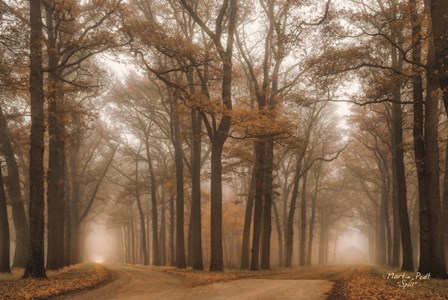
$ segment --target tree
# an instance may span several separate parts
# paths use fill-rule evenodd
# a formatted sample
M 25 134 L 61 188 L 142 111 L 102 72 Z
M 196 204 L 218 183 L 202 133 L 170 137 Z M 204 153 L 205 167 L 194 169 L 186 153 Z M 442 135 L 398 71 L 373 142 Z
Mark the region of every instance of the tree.
M 16 236 L 16 244 L 13 261 L 13 266 L 24 268 L 26 264 L 29 245 L 29 233 L 28 222 L 25 210 L 26 194 L 21 190 L 20 181 L 21 179 L 17 157 L 21 157 L 14 145 L 15 139 L 11 132 L 10 121 L 14 121 L 13 115 L 17 113 L 14 109 L 17 102 L 11 99 L 18 100 L 28 87 L 26 83 L 28 74 L 27 69 L 28 54 L 26 49 L 30 47 L 27 40 L 28 33 L 27 28 L 28 22 L 21 18 L 23 11 L 27 9 L 23 6 L 12 8 L 2 1 L 0 4 L 0 12 L 2 15 L 2 19 L 0 39 L 0 55 L 2 58 L 0 65 L 0 84 L 2 101 L 0 110 L 0 151 L 6 162 L 8 175 L 5 179 L 5 184 L 8 196 L 12 204 L 12 213 L 14 229 Z M 28 176 L 24 176 L 25 181 Z
M 216 20 L 214 32 L 209 28 L 188 3 L 184 0 L 180 0 L 181 4 L 194 20 L 209 37 L 213 42 L 219 55 L 222 66 L 222 74 L 221 97 L 224 113 L 218 124 L 215 115 L 212 115 L 212 124 L 206 117 L 204 113 L 202 113 L 203 118 L 212 147 L 211 150 L 211 248 L 211 254 L 210 271 L 222 271 L 224 266 L 223 261 L 222 238 L 222 160 L 221 160 L 224 144 L 227 139 L 231 124 L 231 117 L 229 113 L 232 108 L 232 65 L 234 38 L 237 22 L 237 0 L 225 0 L 221 6 Z M 224 27 L 228 28 L 226 36 L 226 46 L 222 44 Z M 226 20 L 228 22 L 226 26 L 225 25 Z M 228 14 L 227 18 L 224 17 Z
M 1 217 L 0 226 L 0 239 L 1 243 L 0 248 L 0 273 L 11 273 L 10 264 L 10 242 L 9 227 L 7 209 L 6 199 L 6 195 L 4 189 L 2 170 L 1 161 L 0 164 L 0 219 Z
M 7 166 L 8 176 L 6 181 L 7 191 L 12 204 L 12 210 L 14 226 L 16 234 L 16 246 L 14 256 L 13 265 L 17 267 L 25 267 L 27 256 L 27 252 L 29 245 L 28 220 L 27 220 L 24 207 L 24 203 L 20 183 L 20 178 L 18 166 L 13 148 L 10 131 L 2 107 L 0 107 L 0 133 L 2 137 L 0 140 L 0 152 L 4 156 Z
M 45 129 L 44 114 L 44 96 L 43 81 L 42 58 L 42 42 L 43 36 L 42 29 L 41 4 L 40 0 L 30 1 L 30 26 L 31 30 L 30 39 L 30 82 L 31 118 L 30 153 L 30 206 L 29 211 L 30 233 L 30 240 L 28 261 L 26 265 L 24 277 L 41 278 L 46 278 L 44 262 L 44 227 L 45 217 L 44 210 L 45 206 L 44 201 L 44 168 L 43 164 L 44 146 L 44 133 Z

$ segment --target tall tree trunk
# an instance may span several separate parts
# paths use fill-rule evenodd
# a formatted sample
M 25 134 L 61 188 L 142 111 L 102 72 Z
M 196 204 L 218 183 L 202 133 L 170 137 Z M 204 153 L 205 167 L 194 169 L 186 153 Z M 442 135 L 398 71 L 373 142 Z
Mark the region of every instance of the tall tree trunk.
M 296 207 L 299 186 L 300 174 L 300 170 L 301 162 L 303 158 L 303 155 L 300 155 L 297 161 L 294 179 L 293 189 L 291 197 L 290 206 L 288 217 L 286 232 L 286 250 L 285 263 L 285 267 L 290 268 L 292 267 L 293 241 L 293 234 L 294 214 Z
M 157 185 L 155 173 L 153 167 L 152 158 L 150 152 L 149 140 L 146 141 L 147 162 L 149 171 L 151 186 L 151 205 L 152 227 L 152 264 L 156 266 L 160 265 L 160 258 L 158 238 L 158 221 L 157 198 Z
M 316 181 L 312 200 L 312 204 L 310 221 L 308 239 L 308 245 L 307 256 L 306 265 L 310 266 L 312 262 L 312 247 L 313 243 L 314 227 L 315 219 L 316 207 L 318 191 L 320 174 L 320 170 L 316 177 Z
M 11 202 L 12 210 L 13 222 L 16 235 L 16 243 L 13 261 L 13 267 L 25 267 L 28 253 L 29 243 L 28 221 L 26 216 L 20 184 L 19 170 L 15 156 L 13 151 L 11 137 L 7 122 L 0 105 L 0 152 L 4 157 L 6 162 L 8 175 L 5 181 L 9 198 Z
M 396 267 L 400 267 L 400 261 L 401 239 L 401 231 L 399 219 L 398 198 L 397 183 L 397 179 L 395 167 L 393 165 L 392 170 L 392 178 L 389 178 L 388 182 L 392 181 L 392 201 L 393 223 L 393 232 L 392 253 L 392 257 L 391 266 Z
M 249 269 L 249 254 L 250 232 L 253 212 L 255 191 L 256 177 L 256 169 L 255 164 L 252 170 L 250 185 L 248 193 L 246 206 L 244 223 L 243 232 L 242 246 L 241 255 L 241 269 Z
M 24 277 L 41 278 L 46 278 L 44 248 L 45 205 L 44 198 L 44 168 L 43 164 L 44 152 L 44 134 L 45 130 L 44 105 L 43 73 L 42 64 L 42 41 L 43 37 L 42 30 L 41 0 L 30 1 L 30 26 L 31 30 L 30 39 L 30 85 L 31 119 L 30 152 L 30 206 L 29 210 L 30 232 L 30 239 L 28 259 L 25 270 Z
M 265 151 L 264 142 L 260 141 L 255 141 L 255 164 L 256 176 L 255 183 L 254 212 L 253 233 L 252 244 L 251 257 L 250 270 L 259 270 L 259 262 L 260 244 L 262 225 L 263 201 L 264 179 L 264 169 Z
M 1 162 L 0 163 L 0 273 L 11 273 L 10 264 L 10 238 L 8 218 L 7 210 L 6 197 L 4 188 Z
M 171 267 L 176 265 L 175 256 L 175 245 L 174 241 L 175 229 L 175 220 L 174 195 L 170 195 L 170 242 L 169 240 L 170 248 L 170 263 Z
M 448 2 L 441 0 L 428 0 L 430 3 L 430 16 L 432 21 L 432 25 L 431 27 L 433 35 L 433 40 L 429 42 L 430 46 L 430 50 L 428 54 L 432 56 L 431 60 L 428 57 L 428 63 L 434 60 L 434 55 L 436 60 L 428 70 L 428 73 L 433 71 L 438 75 L 439 83 L 442 93 L 443 101 L 446 115 L 448 116 L 448 38 L 447 40 L 448 32 L 448 21 L 446 16 L 448 15 Z M 446 257 L 444 262 L 448 261 L 448 190 L 448 172 L 446 167 L 445 171 L 444 186 L 443 213 L 444 219 L 444 249 Z M 448 152 L 448 143 L 447 145 L 447 154 Z M 446 163 L 446 164 L 448 168 L 448 163 Z
M 138 160 L 136 160 L 135 163 L 135 193 L 138 211 L 139 213 L 140 222 L 141 240 L 141 249 L 143 256 L 143 264 L 148 266 L 149 262 L 148 254 L 147 250 L 146 235 L 145 218 L 141 201 L 140 195 L 140 191 L 138 177 Z
M 284 255 L 283 242 L 283 236 L 281 228 L 281 224 L 280 217 L 278 210 L 277 205 L 275 201 L 273 201 L 273 207 L 275 220 L 277 233 L 278 243 L 278 247 L 279 247 L 278 251 L 279 257 L 279 264 L 278 264 L 280 267 L 284 265 L 284 258 L 283 253 Z
M 272 220 L 273 182 L 273 168 L 274 160 L 273 162 L 274 152 L 274 140 L 275 139 L 271 138 L 265 142 L 265 149 L 264 174 L 263 199 L 263 236 L 262 243 L 261 264 L 261 269 L 266 270 L 270 270 L 270 252 Z
M 131 244 L 131 262 L 132 264 L 136 264 L 136 236 L 135 238 L 136 232 L 136 227 L 134 221 L 132 209 L 132 206 L 130 206 L 130 226 Z
M 307 193 L 307 178 L 308 172 L 306 172 L 303 177 L 302 184 L 302 193 L 300 205 L 300 232 L 299 255 L 299 266 L 305 266 L 306 262 L 305 259 L 306 255 L 305 251 L 306 247 L 306 232 L 307 226 L 306 222 L 307 216 L 307 210 L 306 206 L 307 196 L 306 191 Z
M 438 132 L 439 120 L 439 107 L 438 103 L 439 99 L 434 95 L 440 85 L 435 72 L 435 53 L 430 41 L 428 56 L 427 90 L 425 102 L 425 143 L 426 149 L 425 171 L 426 189 L 425 194 L 427 201 L 429 226 L 430 248 L 431 251 L 430 256 L 431 261 L 430 266 L 431 276 L 439 278 L 446 278 L 447 277 L 444 253 L 443 236 L 443 229 L 442 210 L 440 198 L 439 175 L 439 136 Z
M 436 58 L 435 64 L 433 65 L 438 76 L 439 83 L 442 90 L 443 101 L 446 115 L 448 116 L 448 38 L 447 40 L 448 32 L 448 21 L 447 17 L 448 13 L 448 2 L 444 0 L 427 0 L 430 4 L 430 15 L 432 22 L 432 30 L 435 54 Z
M 65 160 L 65 137 L 64 114 L 63 103 L 64 95 L 62 83 L 58 78 L 61 74 L 57 74 L 58 58 L 56 44 L 56 40 L 53 23 L 53 10 L 48 4 L 46 7 L 46 17 L 48 65 L 50 70 L 48 81 L 48 89 L 47 98 L 49 103 L 48 108 L 49 151 L 49 158 L 47 178 L 47 269 L 53 270 L 61 268 L 64 264 L 64 236 L 65 214 L 65 169 L 66 165 Z
M 211 160 L 211 248 L 210 267 L 210 271 L 223 271 L 224 264 L 223 261 L 222 234 L 222 153 L 225 139 L 222 137 L 217 137 L 212 141 Z
M 379 229 L 378 227 L 377 251 L 378 257 L 377 264 L 384 265 L 388 264 L 387 263 L 386 239 L 386 232 L 385 228 L 386 220 L 385 216 L 386 206 L 386 198 L 383 191 L 381 198 L 380 210 L 378 223 Z
M 392 231 L 390 222 L 389 207 L 389 188 L 387 180 L 385 180 L 384 184 L 385 186 L 382 195 L 384 203 L 383 209 L 384 209 L 384 221 L 386 237 L 386 242 L 385 240 L 386 248 L 386 253 L 385 257 L 386 259 L 385 264 L 388 265 L 392 265 L 393 239 L 392 235 Z M 385 177 L 388 175 L 382 175 Z
M 176 201 L 176 264 L 177 268 L 186 268 L 185 248 L 184 227 L 184 180 L 183 152 L 181 136 L 180 121 L 177 98 L 172 105 L 172 114 L 173 140 L 175 152 L 176 181 L 176 194 L 177 192 Z
M 415 75 L 412 82 L 413 86 L 413 132 L 414 154 L 418 184 L 418 202 L 420 210 L 419 215 L 420 232 L 419 235 L 419 251 L 416 249 L 413 251 L 420 252 L 419 261 L 419 271 L 425 273 L 429 272 L 430 262 L 430 252 L 428 214 L 425 193 L 425 160 L 424 123 L 424 110 L 423 87 L 421 72 L 416 66 L 414 68 Z M 412 32 L 412 42 L 414 45 L 412 56 L 413 61 L 417 63 L 421 63 L 421 26 L 418 20 L 418 16 L 415 0 L 409 0 L 411 10 Z
M 192 252 L 189 251 L 189 256 L 192 256 L 192 268 L 198 270 L 203 270 L 202 250 L 201 217 L 201 140 L 202 129 L 201 128 L 202 120 L 196 107 L 191 109 L 192 128 L 193 138 L 192 136 L 191 163 L 191 176 L 192 180 L 191 201 L 191 213 L 190 218 L 191 234 Z
M 68 266 L 70 265 L 70 261 L 71 239 L 71 188 L 69 176 L 68 167 L 66 166 L 66 181 L 65 204 L 65 218 L 64 249 L 64 266 Z
M 444 173 L 443 194 L 443 205 L 444 235 L 444 244 L 445 258 L 445 262 L 448 262 L 448 139 L 445 143 L 445 168 Z
M 397 195 L 400 224 L 403 260 L 402 267 L 402 271 L 413 271 L 412 246 L 409 221 L 407 203 L 407 197 L 406 178 L 404 162 L 403 137 L 403 120 L 401 104 L 401 94 L 400 85 L 397 85 L 392 92 L 394 101 L 392 105 L 392 139 L 393 163 L 395 164 L 395 168 L 397 184 Z M 392 48 L 392 67 L 400 71 L 402 68 L 402 57 L 398 55 L 396 47 Z M 401 39 L 394 37 L 394 41 Z
M 162 193 L 162 197 L 161 206 L 162 204 L 161 211 L 161 216 L 160 237 L 159 244 L 160 248 L 160 259 L 161 265 L 166 265 L 166 255 L 167 257 L 166 248 L 166 205 L 165 192 L 163 189 Z

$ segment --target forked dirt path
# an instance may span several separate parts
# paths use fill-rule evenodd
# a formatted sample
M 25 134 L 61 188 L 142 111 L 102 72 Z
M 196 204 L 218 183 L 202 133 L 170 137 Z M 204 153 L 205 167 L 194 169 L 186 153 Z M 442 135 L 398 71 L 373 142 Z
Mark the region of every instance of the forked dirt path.
M 196 300 L 201 299 L 217 299 L 234 300 L 254 299 L 258 300 L 269 299 L 271 300 L 276 299 L 286 300 L 290 299 L 299 300 L 316 300 L 325 299 L 333 286 L 333 282 L 325 280 L 284 280 L 262 279 L 243 279 L 226 282 L 215 283 L 210 285 L 193 288 L 189 286 L 178 277 L 162 272 L 149 270 L 142 267 L 122 265 L 114 265 L 107 268 L 115 273 L 116 278 L 111 282 L 95 289 L 82 292 L 72 295 L 63 296 L 55 299 L 92 300 L 115 299 L 135 300 L 148 299 L 179 300 L 184 299 Z

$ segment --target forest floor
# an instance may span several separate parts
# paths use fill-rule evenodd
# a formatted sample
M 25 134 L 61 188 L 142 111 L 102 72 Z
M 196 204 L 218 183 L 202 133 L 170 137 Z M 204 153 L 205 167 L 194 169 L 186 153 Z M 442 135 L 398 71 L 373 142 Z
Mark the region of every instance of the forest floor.
M 330 265 L 328 266 L 317 266 L 287 269 L 274 269 L 270 271 L 249 271 L 233 270 L 223 273 L 204 272 L 172 269 L 164 271 L 184 278 L 192 287 L 207 285 L 212 283 L 246 279 L 295 280 L 323 280 L 334 283 L 331 290 L 327 295 L 326 299 L 333 300 L 369 300 L 448 300 L 448 280 L 441 280 L 432 278 L 428 275 L 415 272 L 402 272 L 396 269 L 372 265 Z M 280 297 L 270 299 L 285 299 Z M 311 297 L 302 299 L 315 299 Z M 300 299 L 294 297 L 290 299 Z
M 47 279 L 20 279 L 24 272 L 24 269 L 14 269 L 11 274 L 0 274 L 0 299 L 47 299 L 55 296 L 79 291 L 97 286 L 113 279 L 112 274 L 106 270 L 103 266 L 96 264 L 82 264 L 64 268 L 59 271 L 47 271 Z
M 106 265 L 109 275 L 101 265 L 87 264 L 64 269 L 60 272 L 49 273 L 49 280 L 22 280 L 16 271 L 14 275 L 0 275 L 0 299 L 42 299 L 58 296 L 54 299 L 169 299 L 260 299 L 304 299 L 317 300 L 322 299 L 339 300 L 348 299 L 352 300 L 365 299 L 448 299 L 448 280 L 436 280 L 425 274 L 403 272 L 388 268 L 366 265 L 345 265 L 317 266 L 289 269 L 275 269 L 268 271 L 256 271 L 228 270 L 220 272 L 181 270 L 170 267 L 157 267 L 137 265 Z M 99 284 L 106 281 L 108 284 Z

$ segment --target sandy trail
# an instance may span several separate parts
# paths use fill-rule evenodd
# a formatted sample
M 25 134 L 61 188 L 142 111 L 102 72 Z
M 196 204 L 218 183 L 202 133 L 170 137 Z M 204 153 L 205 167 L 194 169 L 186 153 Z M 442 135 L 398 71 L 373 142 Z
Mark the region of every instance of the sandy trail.
M 108 268 L 115 273 L 116 279 L 109 283 L 92 290 L 85 291 L 72 295 L 67 295 L 55 299 L 92 300 L 115 299 L 127 299 L 125 300 L 144 299 L 182 300 L 187 299 L 195 300 L 202 299 L 220 300 L 218 299 L 232 300 L 255 299 L 260 300 L 267 299 L 271 300 L 276 299 L 286 300 L 290 299 L 299 300 L 315 300 L 326 299 L 326 296 L 331 290 L 333 283 L 325 280 L 282 280 L 260 279 L 244 279 L 227 282 L 216 283 L 210 285 L 192 288 L 188 286 L 179 278 L 162 272 L 149 270 L 142 267 L 122 265 L 107 266 Z

